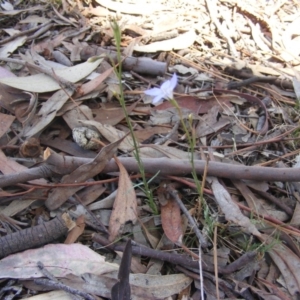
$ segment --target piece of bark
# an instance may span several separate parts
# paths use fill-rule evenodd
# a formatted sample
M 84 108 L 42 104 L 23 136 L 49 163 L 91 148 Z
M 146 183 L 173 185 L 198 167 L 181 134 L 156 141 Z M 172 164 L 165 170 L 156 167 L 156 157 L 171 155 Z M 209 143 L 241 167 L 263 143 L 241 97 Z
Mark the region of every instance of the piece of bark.
M 68 214 L 65 213 L 61 216 L 59 216 L 52 220 L 43 224 L 15 232 L 7 235 L 0 238 L 0 258 L 6 257 L 11 254 L 33 248 L 42 246 L 51 242 L 66 234 L 72 225 L 73 223 Z
M 140 74 L 156 76 L 161 76 L 165 74 L 167 67 L 167 63 L 163 62 L 156 61 L 146 57 L 126 57 L 126 58 L 122 56 L 123 63 L 122 64 L 123 70 L 128 71 L 133 71 Z M 117 63 L 117 52 L 109 50 L 104 49 L 100 47 L 94 46 L 90 46 L 84 47 L 81 51 L 80 55 L 82 60 L 84 61 L 93 56 L 104 54 L 116 63 Z

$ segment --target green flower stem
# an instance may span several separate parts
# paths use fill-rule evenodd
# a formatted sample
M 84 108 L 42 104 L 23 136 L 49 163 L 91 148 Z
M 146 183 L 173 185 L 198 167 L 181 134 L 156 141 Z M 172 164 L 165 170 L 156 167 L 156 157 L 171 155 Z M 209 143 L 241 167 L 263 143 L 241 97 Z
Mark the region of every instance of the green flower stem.
M 193 144 L 192 143 L 192 139 L 190 134 L 185 124 L 181 110 L 176 100 L 174 99 L 169 99 L 169 100 L 173 106 L 177 109 L 181 123 L 182 125 L 188 140 L 189 145 Z
M 181 123 L 187 138 L 190 149 L 190 151 L 189 151 L 191 156 L 190 159 L 192 166 L 192 175 L 197 187 L 197 192 L 198 190 L 199 195 L 202 195 L 202 190 L 195 168 L 194 162 L 195 146 L 196 142 L 195 140 L 195 136 L 190 134 L 187 128 L 183 118 L 182 112 L 176 100 L 174 99 L 169 99 L 169 100 L 173 106 L 177 109 Z M 191 120 L 190 120 L 190 127 L 192 128 Z
M 199 207 L 201 207 L 201 203 L 204 203 L 203 192 L 203 190 L 199 180 L 197 174 L 194 162 L 195 148 L 196 142 L 195 138 L 195 134 L 190 134 L 183 118 L 182 112 L 176 100 L 172 98 L 173 99 L 169 99 L 169 100 L 173 106 L 177 109 L 181 123 L 187 138 L 189 146 L 190 160 L 192 167 L 192 171 L 191 173 L 193 178 L 196 185 L 197 191 L 199 195 Z M 191 129 L 192 127 L 192 118 L 189 118 L 189 123 Z
M 140 157 L 139 146 L 136 140 L 134 133 L 133 127 L 127 111 L 124 96 L 124 92 L 122 86 L 122 69 L 121 44 L 121 31 L 115 19 L 111 24 L 113 30 L 117 48 L 117 55 L 118 65 L 117 67 L 114 65 L 115 72 L 118 78 L 119 85 L 120 89 L 120 94 L 116 96 L 118 99 L 124 113 L 126 122 L 129 128 L 130 132 L 133 142 L 134 151 L 133 153 L 139 167 L 139 171 L 140 171 L 144 186 L 143 190 L 148 198 L 148 203 L 150 207 L 154 214 L 158 214 L 158 210 L 153 198 L 152 190 L 149 187 L 145 172 L 144 166 Z

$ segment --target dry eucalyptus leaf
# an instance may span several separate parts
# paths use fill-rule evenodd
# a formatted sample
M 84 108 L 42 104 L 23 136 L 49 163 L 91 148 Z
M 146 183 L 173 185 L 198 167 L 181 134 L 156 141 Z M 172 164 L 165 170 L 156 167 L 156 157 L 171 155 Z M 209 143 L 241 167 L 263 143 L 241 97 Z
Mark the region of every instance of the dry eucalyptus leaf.
M 217 178 L 213 177 L 207 177 L 206 179 L 211 185 L 214 196 L 216 201 L 225 215 L 226 220 L 231 221 L 234 223 L 239 225 L 250 233 L 256 236 L 261 236 L 261 234 L 246 216 L 244 216 L 237 205 L 232 200 L 230 195 L 226 189 L 220 184 Z
M 144 299 L 142 300 L 165 299 L 173 295 L 175 295 L 181 292 L 193 282 L 193 279 L 183 274 L 161 275 L 133 274 L 131 274 L 129 279 L 131 290 L 131 299 L 135 300 Z M 113 272 L 97 276 L 90 274 L 83 274 L 82 277 L 77 279 L 76 286 L 85 286 L 89 292 L 104 297 L 110 297 L 110 289 L 117 280 L 117 276 L 116 272 Z M 68 283 L 73 284 L 69 280 Z
M 65 244 L 51 244 L 44 247 L 36 249 L 27 250 L 23 252 L 11 255 L 1 260 L 0 263 L 1 271 L 0 278 L 12 278 L 23 279 L 44 277 L 44 274 L 37 268 L 37 262 L 41 261 L 52 275 L 56 277 L 64 277 L 69 274 L 72 274 L 80 276 L 84 273 L 87 272 L 97 275 L 118 270 L 118 265 L 106 262 L 104 257 L 98 254 L 86 246 L 79 244 L 63 245 Z
M 65 121 L 68 125 L 70 129 L 74 129 L 75 127 L 79 127 L 83 126 L 79 123 L 79 120 L 87 120 L 85 119 L 91 120 L 93 119 L 93 115 L 92 111 L 89 107 L 85 105 L 73 106 L 73 104 L 74 103 L 68 103 L 58 112 L 63 114 L 62 115 L 62 116 Z M 67 105 L 69 104 L 74 107 L 71 110 Z
M 27 36 L 20 36 L 9 42 L 5 44 L 0 49 L 0 57 L 5 57 L 5 58 L 10 56 L 17 48 L 21 46 L 26 42 L 27 38 Z
M 38 74 L 25 77 L 17 77 L 1 78 L 0 82 L 9 86 L 26 91 L 33 92 L 42 93 L 49 92 L 57 90 L 61 88 L 58 82 L 49 76 L 45 74 Z M 98 67 L 103 60 L 103 58 L 99 58 L 94 60 L 91 59 L 83 63 L 70 67 L 62 69 L 57 69 L 53 71 L 58 77 L 63 78 L 67 81 L 74 83 L 79 81 L 87 76 Z
M 174 243 L 178 245 L 182 243 L 183 232 L 182 227 L 182 222 L 180 208 L 177 202 L 170 196 L 166 198 L 167 192 L 163 182 L 157 191 L 159 201 L 161 205 L 161 217 L 162 227 L 166 236 Z M 165 184 L 170 184 L 169 182 Z
M 64 90 L 60 90 L 54 93 L 42 106 L 40 110 L 33 118 L 24 128 L 23 136 L 30 137 L 43 130 L 55 117 L 60 108 L 68 101 L 70 97 L 73 93 L 73 89 L 66 89 Z
M 118 189 L 109 223 L 109 231 L 110 235 L 109 240 L 112 241 L 120 234 L 122 234 L 122 231 L 126 223 L 130 221 L 134 224 L 137 220 L 138 215 L 137 208 L 137 203 L 135 191 L 132 183 L 126 170 L 119 160 L 115 156 L 115 160 L 120 170 L 119 182 Z
M 298 256 L 284 244 L 278 242 L 273 238 L 269 236 L 265 235 L 261 235 L 259 239 L 268 245 L 272 245 L 268 253 L 280 271 L 285 281 L 286 286 L 291 295 L 294 295 L 300 291 L 300 260 Z

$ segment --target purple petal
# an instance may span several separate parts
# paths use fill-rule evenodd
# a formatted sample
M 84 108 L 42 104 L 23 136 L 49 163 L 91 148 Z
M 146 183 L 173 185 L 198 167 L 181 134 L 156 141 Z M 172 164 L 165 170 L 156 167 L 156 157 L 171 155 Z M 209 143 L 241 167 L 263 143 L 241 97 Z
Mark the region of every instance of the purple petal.
M 161 88 L 162 94 L 164 94 L 170 90 L 171 84 L 170 80 L 165 81 L 163 84 L 162 83 L 160 90 Z
M 163 97 L 160 95 L 156 96 L 154 99 L 153 97 L 152 104 L 156 105 L 163 101 Z
M 170 87 L 173 91 L 176 86 L 177 84 L 177 77 L 176 73 L 174 73 L 170 81 Z
M 153 89 L 146 90 L 143 92 L 147 95 L 152 96 L 157 96 L 161 94 L 161 89 L 157 88 L 151 88 Z

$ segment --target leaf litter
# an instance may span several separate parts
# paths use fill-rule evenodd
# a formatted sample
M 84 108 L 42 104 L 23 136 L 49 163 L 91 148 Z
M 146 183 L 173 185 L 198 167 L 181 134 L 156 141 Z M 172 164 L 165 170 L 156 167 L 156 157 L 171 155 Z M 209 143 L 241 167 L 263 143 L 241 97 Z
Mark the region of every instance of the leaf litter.
M 198 299 L 205 295 L 206 299 L 297 299 L 300 292 L 299 275 L 299 187 L 300 175 L 297 171 L 299 158 L 299 80 L 300 48 L 298 35 L 300 6 L 297 1 L 236 1 L 159 1 L 141 4 L 136 1 L 65 1 L 50 4 L 45 1 L 2 1 L 0 8 L 1 25 L 0 58 L 0 165 L 1 205 L 0 209 L 1 299 L 10 294 L 11 299 L 43 297 L 40 287 L 33 282 L 33 278 L 47 277 L 40 285 L 69 292 L 49 292 L 45 294 L 51 299 L 66 297 L 72 293 L 87 299 L 102 297 L 110 299 L 164 299 L 171 297 Z M 121 88 L 124 92 L 126 108 L 133 126 L 145 171 L 159 214 L 155 216 L 149 205 L 135 160 L 134 144 L 118 100 Z M 115 41 L 111 24 L 111 20 L 118 20 L 122 33 L 121 40 L 122 88 L 119 84 L 112 62 L 118 63 Z M 192 176 L 190 146 L 180 117 L 195 140 L 194 164 L 201 190 Z M 181 117 L 169 101 L 160 98 L 171 94 L 180 106 Z M 158 105 L 153 106 L 151 96 L 144 94 L 148 91 L 160 91 Z M 163 88 L 176 76 L 176 81 L 165 95 Z

